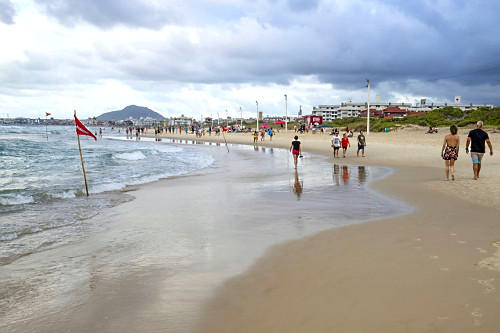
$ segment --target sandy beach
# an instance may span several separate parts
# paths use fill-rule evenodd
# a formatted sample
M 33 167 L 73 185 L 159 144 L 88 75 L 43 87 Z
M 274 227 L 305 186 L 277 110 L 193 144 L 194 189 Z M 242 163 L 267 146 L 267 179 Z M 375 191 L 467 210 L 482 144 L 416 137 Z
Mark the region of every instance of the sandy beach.
M 356 142 L 352 139 L 346 158 L 333 158 L 329 134 L 299 134 L 304 155 L 295 174 L 288 150 L 295 132 L 281 133 L 254 146 L 251 134 L 238 133 L 196 138 L 193 134 L 161 135 L 185 148 L 205 151 L 215 157 L 213 166 L 187 177 L 175 177 L 125 189 L 134 199 L 101 212 L 87 222 L 103 227 L 77 242 L 26 256 L 2 268 L 11 284 L 3 288 L 4 296 L 22 295 L 3 315 L 0 326 L 10 332 L 396 332 L 497 332 L 500 325 L 500 228 L 498 224 L 500 180 L 500 163 L 496 155 L 484 157 L 480 180 L 473 180 L 471 157 L 463 152 L 468 129 L 460 129 L 461 147 L 453 181 L 445 181 L 444 162 L 439 155 L 445 130 L 437 134 L 425 134 L 426 128 L 414 127 L 387 133 L 370 133 L 367 137 L 366 157 L 356 157 Z M 335 167 L 352 170 L 352 179 L 340 179 L 341 186 L 335 184 Z M 305 193 L 301 199 L 293 183 L 305 179 Z M 500 135 L 493 129 L 487 129 L 495 149 L 500 140 Z M 331 198 L 352 195 L 348 201 L 332 202 Z M 370 190 L 365 183 L 365 177 L 378 180 L 368 182 Z
M 443 128 L 439 134 L 425 134 L 425 128 L 414 127 L 387 133 L 370 133 L 367 137 L 366 158 L 356 157 L 356 145 L 354 139 L 343 163 L 367 165 L 388 166 L 395 170 L 392 175 L 372 185 L 376 190 L 415 206 L 413 213 L 401 217 L 326 231 L 314 236 L 273 247 L 246 272 L 229 280 L 204 307 L 203 315 L 196 328 L 196 332 L 497 332 L 500 324 L 500 228 L 498 224 L 500 179 L 500 164 L 496 155 L 484 157 L 480 180 L 473 180 L 471 157 L 464 152 L 468 129 L 460 129 L 461 145 L 459 158 L 455 166 L 455 181 L 445 181 L 444 163 L 440 156 L 441 145 L 446 132 Z M 327 134 L 304 134 L 299 136 L 305 154 L 310 153 L 329 155 L 334 162 Z M 277 134 L 272 141 L 259 142 L 260 146 L 288 148 L 295 132 Z M 227 142 L 251 144 L 251 134 L 225 134 Z M 495 151 L 500 138 L 494 129 L 487 129 Z M 224 138 L 206 135 L 198 140 L 223 142 Z M 191 135 L 174 136 L 178 137 L 192 139 Z

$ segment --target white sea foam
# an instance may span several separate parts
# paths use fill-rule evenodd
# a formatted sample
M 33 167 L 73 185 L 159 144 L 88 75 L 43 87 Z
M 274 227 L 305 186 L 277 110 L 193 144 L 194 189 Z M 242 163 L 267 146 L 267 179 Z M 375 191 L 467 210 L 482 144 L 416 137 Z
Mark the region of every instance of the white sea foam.
M 146 158 L 146 156 L 140 151 L 134 151 L 136 152 L 126 153 L 122 153 L 115 155 L 116 159 L 133 161 L 142 160 Z
M 71 191 L 65 191 L 63 192 L 54 193 L 52 197 L 64 199 L 71 198 L 75 198 L 76 196 L 75 192 Z
M 24 196 L 20 194 L 6 194 L 8 195 L 4 195 L 0 196 L 0 205 L 6 206 L 11 205 L 17 205 L 30 203 L 34 202 L 34 200 L 32 196 Z
M 113 183 L 101 184 L 93 186 L 90 190 L 91 193 L 101 193 L 109 191 L 115 191 L 119 190 L 124 189 L 127 184 L 123 183 L 115 182 Z

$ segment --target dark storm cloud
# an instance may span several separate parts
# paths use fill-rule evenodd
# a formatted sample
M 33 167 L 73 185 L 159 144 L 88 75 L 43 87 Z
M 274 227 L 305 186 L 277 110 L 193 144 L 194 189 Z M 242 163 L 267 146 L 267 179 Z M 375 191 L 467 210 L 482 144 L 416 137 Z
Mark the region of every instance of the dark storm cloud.
M 9 24 L 9 25 L 14 23 L 13 18 L 15 14 L 15 10 L 10 0 L 0 0 L 0 21 L 5 24 Z
M 284 52 L 277 52 L 287 64 L 290 75 L 307 73 L 317 75 L 322 81 L 331 83 L 336 87 L 352 89 L 363 85 L 367 77 L 371 78 L 372 88 L 383 82 L 390 82 L 394 90 L 411 90 L 412 82 L 423 82 L 427 94 L 432 93 L 437 85 L 444 81 L 457 82 L 461 87 L 456 89 L 464 91 L 469 87 L 485 84 L 500 85 L 499 61 L 497 56 L 500 52 L 499 34 L 500 26 L 496 24 L 495 13 L 500 12 L 500 2 L 457 1 L 423 2 L 380 1 L 352 2 L 341 5 L 337 2 L 323 1 L 314 16 L 297 17 L 292 15 L 278 20 L 269 15 L 268 21 L 277 24 L 286 22 L 287 28 L 282 37 L 289 42 Z M 306 25 L 312 33 L 305 33 Z M 490 96 L 495 95 L 490 88 Z

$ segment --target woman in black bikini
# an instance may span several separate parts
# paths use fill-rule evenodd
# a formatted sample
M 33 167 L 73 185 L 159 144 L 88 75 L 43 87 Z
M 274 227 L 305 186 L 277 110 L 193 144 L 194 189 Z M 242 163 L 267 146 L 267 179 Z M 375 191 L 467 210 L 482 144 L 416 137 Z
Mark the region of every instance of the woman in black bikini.
M 297 168 L 297 164 L 299 155 L 301 155 L 301 144 L 299 140 L 298 142 L 298 136 L 296 136 L 294 137 L 295 141 L 292 141 L 290 148 L 291 153 L 292 152 L 294 160 L 295 169 Z
M 454 173 L 454 163 L 457 159 L 459 150 L 460 138 L 457 134 L 458 129 L 456 125 L 451 125 L 450 130 L 450 134 L 445 136 L 442 148 L 441 156 L 445 161 L 445 168 L 446 180 L 449 181 L 449 174 L 451 170 L 451 174 L 452 180 L 455 180 Z

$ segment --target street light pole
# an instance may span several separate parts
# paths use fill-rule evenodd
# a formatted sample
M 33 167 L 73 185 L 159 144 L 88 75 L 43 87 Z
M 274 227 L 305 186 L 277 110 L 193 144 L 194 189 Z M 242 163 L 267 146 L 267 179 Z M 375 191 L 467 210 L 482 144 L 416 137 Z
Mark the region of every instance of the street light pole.
M 286 110 L 285 123 L 285 132 L 287 132 L 288 119 L 287 112 L 287 94 L 284 94 L 285 100 L 285 110 L 286 108 L 285 112 Z
M 370 94 L 370 81 L 367 77 L 366 82 L 367 80 L 368 94 L 368 100 L 367 107 L 368 105 L 367 116 L 367 134 L 369 134 L 370 128 Z
M 242 109 L 240 106 L 240 128 L 242 131 Z
M 226 128 L 228 125 L 228 118 L 229 118 L 228 114 L 228 110 L 226 109 L 227 116 L 226 121 Z
M 256 101 L 257 109 L 257 121 L 256 125 L 257 129 L 256 129 L 258 132 L 259 126 L 258 128 L 259 124 L 259 112 L 258 105 L 258 101 Z

